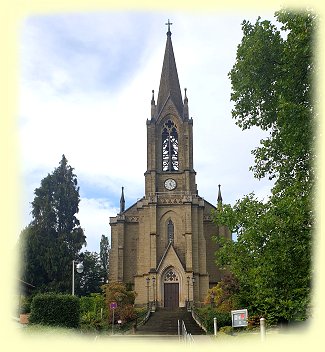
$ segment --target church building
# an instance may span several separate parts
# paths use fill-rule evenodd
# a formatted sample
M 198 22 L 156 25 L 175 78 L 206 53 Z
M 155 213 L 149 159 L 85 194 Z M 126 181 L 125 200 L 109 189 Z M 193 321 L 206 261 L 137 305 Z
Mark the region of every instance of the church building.
M 204 301 L 208 289 L 220 281 L 224 274 L 223 269 L 218 269 L 215 263 L 215 253 L 218 248 L 212 237 L 217 235 L 231 238 L 230 232 L 224 227 L 218 227 L 211 221 L 211 210 L 216 207 L 199 196 L 196 183 L 196 173 L 193 167 L 193 120 L 189 116 L 188 97 L 185 89 L 183 100 L 180 86 L 172 44 L 170 27 L 171 23 L 168 20 L 168 30 L 157 102 L 152 91 L 151 116 L 146 122 L 147 132 L 147 169 L 145 173 L 145 196 L 126 210 L 123 187 L 120 203 L 120 211 L 117 216 L 110 218 L 111 234 L 110 269 L 110 282 L 121 282 L 132 285 L 137 294 L 135 305 L 151 304 L 157 307 L 166 307 L 170 308 L 183 307 L 192 302 L 199 304 Z M 219 186 L 217 202 L 221 204 L 222 200 Z

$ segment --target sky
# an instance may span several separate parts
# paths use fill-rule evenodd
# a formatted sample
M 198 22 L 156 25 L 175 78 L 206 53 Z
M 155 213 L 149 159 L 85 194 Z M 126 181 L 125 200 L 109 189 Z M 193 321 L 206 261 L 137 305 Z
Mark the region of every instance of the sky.
M 220 183 L 224 203 L 232 204 L 253 190 L 260 199 L 266 199 L 272 186 L 269 180 L 256 180 L 249 168 L 254 162 L 251 152 L 267 134 L 256 128 L 244 132 L 236 126 L 231 114 L 233 104 L 230 100 L 231 84 L 227 74 L 235 63 L 237 47 L 242 37 L 241 24 L 244 19 L 255 22 L 258 16 L 274 21 L 274 11 L 264 12 L 207 12 L 109 11 L 83 13 L 60 13 L 27 17 L 21 26 L 19 53 L 20 80 L 19 89 L 19 144 L 22 187 L 21 208 L 21 230 L 32 220 L 30 212 L 35 188 L 40 186 L 41 180 L 56 169 L 64 153 L 77 176 L 81 199 L 77 216 L 87 237 L 87 250 L 98 252 L 101 235 L 110 236 L 109 217 L 117 215 L 122 185 L 125 191 L 126 207 L 131 205 L 144 195 L 144 173 L 146 169 L 146 120 L 150 118 L 152 89 L 157 97 L 166 39 L 167 28 L 165 24 L 170 18 L 173 45 L 181 89 L 187 88 L 190 115 L 193 119 L 194 155 L 194 166 L 199 195 L 216 205 L 218 187 Z

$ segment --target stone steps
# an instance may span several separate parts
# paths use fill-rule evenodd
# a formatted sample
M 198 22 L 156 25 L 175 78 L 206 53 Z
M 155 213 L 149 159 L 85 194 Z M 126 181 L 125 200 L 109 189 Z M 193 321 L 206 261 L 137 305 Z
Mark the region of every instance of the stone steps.
M 157 312 L 152 313 L 148 321 L 143 325 L 138 328 L 136 334 L 139 335 L 178 335 L 178 320 L 182 321 L 183 320 L 185 324 L 188 333 L 190 333 L 193 335 L 204 335 L 205 333 L 196 323 L 193 319 L 190 312 L 189 312 L 184 308 L 179 308 L 175 310 L 169 310 L 161 308 L 156 311 Z

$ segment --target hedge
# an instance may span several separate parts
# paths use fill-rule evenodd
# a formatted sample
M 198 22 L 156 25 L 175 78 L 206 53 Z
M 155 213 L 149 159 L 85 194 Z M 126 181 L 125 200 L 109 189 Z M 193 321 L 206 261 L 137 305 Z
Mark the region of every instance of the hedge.
M 214 329 L 214 317 L 218 318 L 217 319 L 217 325 L 219 330 L 222 327 L 232 325 L 231 315 L 230 311 L 229 313 L 225 313 L 219 312 L 215 309 L 209 307 L 205 307 L 203 308 L 197 308 L 195 309 L 195 313 L 197 314 L 200 319 L 202 324 L 206 327 L 208 333 L 213 333 Z
M 31 306 L 31 314 L 29 318 L 30 323 L 47 325 L 54 326 L 61 326 L 65 327 L 74 328 L 79 326 L 80 312 L 80 302 L 78 297 L 66 294 L 48 293 L 42 294 L 37 294 L 33 299 Z

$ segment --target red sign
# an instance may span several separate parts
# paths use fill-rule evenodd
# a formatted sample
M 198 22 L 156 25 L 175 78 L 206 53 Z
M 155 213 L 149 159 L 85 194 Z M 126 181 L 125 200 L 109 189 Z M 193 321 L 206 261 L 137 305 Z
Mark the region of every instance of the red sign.
M 115 302 L 111 302 L 110 305 L 110 309 L 113 310 L 117 308 L 117 303 Z

